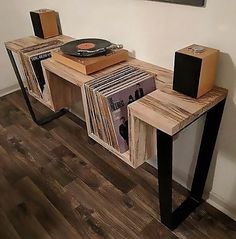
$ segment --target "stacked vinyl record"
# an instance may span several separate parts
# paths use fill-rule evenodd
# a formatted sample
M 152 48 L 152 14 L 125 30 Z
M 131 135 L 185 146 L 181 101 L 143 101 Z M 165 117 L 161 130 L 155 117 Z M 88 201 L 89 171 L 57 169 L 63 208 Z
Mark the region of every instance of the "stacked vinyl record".
M 127 105 L 137 100 L 156 89 L 155 84 L 155 75 L 129 65 L 127 65 L 109 74 L 93 80 L 85 84 L 85 90 L 89 112 L 90 121 L 92 133 L 116 149 L 121 153 L 123 153 L 128 150 L 128 120 Z

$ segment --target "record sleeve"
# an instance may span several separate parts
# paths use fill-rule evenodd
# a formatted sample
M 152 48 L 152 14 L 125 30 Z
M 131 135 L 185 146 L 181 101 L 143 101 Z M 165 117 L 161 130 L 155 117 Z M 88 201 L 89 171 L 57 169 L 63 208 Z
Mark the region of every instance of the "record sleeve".
M 97 78 L 85 83 L 85 90 L 87 97 L 87 101 L 92 133 L 94 134 L 106 143 L 114 148 L 121 153 L 127 152 L 129 143 L 128 136 L 128 118 L 127 105 L 137 100 L 156 89 L 155 80 L 155 75 L 133 66 L 126 65 L 106 75 Z

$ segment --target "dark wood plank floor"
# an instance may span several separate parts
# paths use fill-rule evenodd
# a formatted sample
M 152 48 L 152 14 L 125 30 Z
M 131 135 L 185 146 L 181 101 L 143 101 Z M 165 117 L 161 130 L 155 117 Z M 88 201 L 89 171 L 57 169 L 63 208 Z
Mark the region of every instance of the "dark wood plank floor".
M 0 239 L 60 239 L 99 238 L 130 239 L 134 238 L 173 239 L 179 238 L 186 239 L 215 239 L 236 238 L 236 223 L 232 220 L 206 203 L 202 205 L 178 228 L 172 232 L 160 223 L 157 186 L 157 171 L 147 164 L 135 170 L 131 168 L 100 146 L 88 138 L 84 123 L 69 114 L 43 127 L 39 127 L 32 122 L 20 93 L 16 92 L 7 96 L 0 98 L 0 228 Z M 181 202 L 187 193 L 182 187 L 175 183 L 173 200 L 175 206 Z M 39 115 L 47 114 L 49 110 L 33 99 L 34 106 Z

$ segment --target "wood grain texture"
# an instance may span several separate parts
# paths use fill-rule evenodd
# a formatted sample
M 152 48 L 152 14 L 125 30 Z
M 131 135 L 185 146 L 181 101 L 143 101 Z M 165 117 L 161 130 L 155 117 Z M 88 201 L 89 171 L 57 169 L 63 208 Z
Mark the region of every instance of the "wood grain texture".
M 129 150 L 123 153 L 121 153 L 117 150 L 111 146 L 109 145 L 98 137 L 92 133 L 90 133 L 89 136 L 90 137 L 94 140 L 100 144 L 105 148 L 121 159 L 126 163 L 131 166 L 134 167 L 136 166 L 130 161 L 130 154 Z
M 0 230 L 0 234 L 1 238 L 8 239 L 20 239 L 19 235 L 18 234 L 13 226 L 3 211 L 1 209 L 0 214 L 0 225 L 1 223 Z
M 226 98 L 227 94 L 227 90 L 219 87 L 215 87 L 215 88 L 197 100 L 174 91 L 168 88 L 159 89 L 153 92 L 139 100 L 133 103 L 128 106 L 131 116 L 134 116 L 145 122 L 153 127 L 162 131 L 170 135 L 174 135 L 206 112 L 218 103 Z
M 41 13 L 39 13 L 39 17 L 41 22 L 41 26 L 43 31 L 43 35 L 45 39 L 57 36 L 59 35 L 59 32 L 57 18 L 57 13 L 55 11 L 51 10 L 46 10 L 45 12 Z
M 91 76 L 85 75 L 79 72 L 60 63 L 52 59 L 47 59 L 42 62 L 43 67 L 48 71 L 49 71 L 57 75 L 75 85 L 82 87 L 83 84 L 88 81 L 94 78 Z
M 84 74 L 88 75 L 116 64 L 127 60 L 128 58 L 128 51 L 124 49 L 118 49 L 120 50 L 115 50 L 108 54 L 103 56 L 87 57 L 88 58 L 83 57 L 79 57 L 67 55 L 63 54 L 61 51 L 55 52 L 52 53 L 52 58 L 58 62 L 63 64 L 71 68 Z
M 216 51 L 216 52 L 212 54 L 207 57 L 202 59 L 202 64 L 200 76 L 199 86 L 198 90 L 198 94 L 197 98 L 201 97 L 203 95 L 212 89 L 214 86 L 216 78 L 217 66 L 218 61 L 219 57 L 219 51 Z
M 205 95 L 198 99 L 194 99 L 176 92 L 168 88 L 163 87 L 163 88 L 157 90 L 128 106 L 129 121 L 130 159 L 131 163 L 135 168 L 143 163 L 147 160 L 153 157 L 156 157 L 156 128 L 172 136 L 174 135 L 190 124 L 222 100 L 226 98 L 228 91 L 222 88 L 216 87 Z
M 132 115 L 129 110 L 129 143 L 130 159 L 131 165 L 135 168 L 139 167 L 141 165 L 147 160 L 151 159 L 154 156 L 156 156 L 156 139 L 155 128 L 146 123 Z
M 42 44 L 49 42 L 53 40 L 60 40 L 64 42 L 67 42 L 73 40 L 73 38 L 68 36 L 62 35 L 61 35 L 48 39 L 43 39 L 33 36 L 22 38 L 11 41 L 5 42 L 5 47 L 10 50 L 16 53 L 20 53 L 18 52 L 25 48 L 30 47 L 37 45 Z
M 0 99 L 0 223 L 0 238 L 7 239 L 29 239 L 33 238 L 58 239 L 62 238 L 85 239 L 128 239 L 137 238 L 154 239 L 177 238 L 184 239 L 188 238 L 199 239 L 234 239 L 236 235 L 236 223 L 208 204 L 204 203 L 193 213 L 186 220 L 179 228 L 172 232 L 160 223 L 160 217 L 157 186 L 157 170 L 145 163 L 136 170 L 128 166 L 98 144 L 90 141 L 84 123 L 72 115 L 68 114 L 43 127 L 39 127 L 33 123 L 27 110 L 20 92 L 15 92 Z M 179 204 L 188 192 L 179 185 L 174 183 L 173 195 L 174 205 Z M 37 101 L 33 99 L 33 106 L 36 112 L 41 116 L 48 112 L 47 108 Z
M 128 64 L 156 74 L 157 75 L 157 79 L 156 83 L 158 87 L 162 88 L 163 86 L 167 87 L 171 87 L 173 74 L 171 71 L 154 65 L 149 63 L 144 62 L 133 58 L 129 58 L 126 62 L 119 63 L 113 66 L 107 67 L 106 69 L 102 70 L 90 75 L 85 75 L 56 61 L 52 59 L 48 59 L 43 61 L 42 63 L 43 67 L 55 74 L 59 75 L 60 76 L 66 80 L 71 82 L 73 84 L 80 86 L 92 79 L 103 76 L 119 68 Z
M 59 76 L 51 72 L 46 69 L 43 70 L 43 71 L 46 84 L 49 90 L 50 101 L 52 105 L 51 109 L 52 108 L 55 112 L 63 108 L 71 108 L 73 104 L 77 102 L 82 100 L 81 93 L 81 88 L 65 80 Z

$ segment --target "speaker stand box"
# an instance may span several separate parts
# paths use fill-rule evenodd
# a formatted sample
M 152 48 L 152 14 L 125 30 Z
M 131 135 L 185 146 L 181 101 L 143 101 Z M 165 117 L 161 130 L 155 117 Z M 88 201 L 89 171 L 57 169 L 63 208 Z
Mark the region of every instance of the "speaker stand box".
M 52 52 L 52 58 L 58 62 L 63 64 L 80 72 L 87 75 L 96 72 L 105 68 L 116 64 L 127 60 L 128 58 L 128 51 L 124 49 L 118 49 L 120 50 L 116 50 L 112 51 L 106 55 L 93 57 L 80 57 L 72 56 L 64 54 L 60 51 L 54 52 Z

